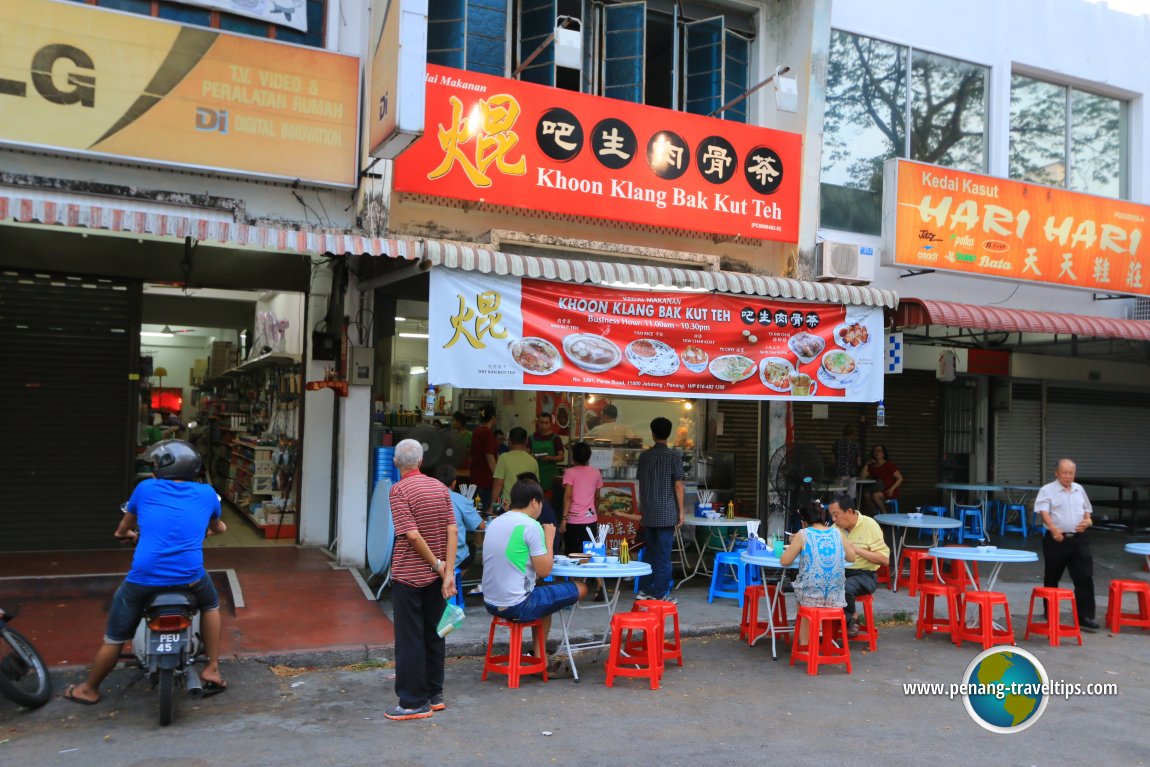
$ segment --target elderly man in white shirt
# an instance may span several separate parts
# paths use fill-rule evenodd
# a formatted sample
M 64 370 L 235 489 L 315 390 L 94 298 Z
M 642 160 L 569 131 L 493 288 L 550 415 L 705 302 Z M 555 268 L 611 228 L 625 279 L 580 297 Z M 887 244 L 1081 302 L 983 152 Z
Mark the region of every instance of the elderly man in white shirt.
M 1095 601 L 1093 575 L 1093 560 L 1086 531 L 1092 526 L 1092 507 L 1083 487 L 1073 481 L 1076 474 L 1076 463 L 1064 457 L 1057 462 L 1055 481 L 1043 486 L 1036 497 L 1034 508 L 1040 515 L 1046 532 L 1043 537 L 1044 583 L 1045 587 L 1057 587 L 1063 573 L 1068 568 L 1073 582 L 1079 622 L 1082 628 L 1097 630 L 1099 626 L 1095 619 Z

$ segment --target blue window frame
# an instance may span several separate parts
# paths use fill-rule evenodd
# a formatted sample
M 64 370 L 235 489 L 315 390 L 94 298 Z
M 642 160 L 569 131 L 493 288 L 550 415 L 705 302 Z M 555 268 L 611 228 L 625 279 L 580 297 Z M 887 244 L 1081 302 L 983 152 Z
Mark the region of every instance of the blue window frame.
M 428 32 L 428 62 L 445 66 L 499 76 L 506 76 L 507 0 L 434 0 L 429 3 Z
M 603 82 L 603 94 L 608 97 L 642 104 L 645 99 L 646 23 L 647 3 L 637 2 L 604 7 L 603 11 L 604 39 Z

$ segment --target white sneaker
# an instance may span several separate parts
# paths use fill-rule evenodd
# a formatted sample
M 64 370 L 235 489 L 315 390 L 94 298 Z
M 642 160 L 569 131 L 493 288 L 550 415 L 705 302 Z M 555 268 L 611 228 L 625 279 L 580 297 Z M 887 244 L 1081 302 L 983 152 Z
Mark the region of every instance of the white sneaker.
M 641 591 L 635 597 L 636 601 L 651 600 L 656 599 L 651 595 Z

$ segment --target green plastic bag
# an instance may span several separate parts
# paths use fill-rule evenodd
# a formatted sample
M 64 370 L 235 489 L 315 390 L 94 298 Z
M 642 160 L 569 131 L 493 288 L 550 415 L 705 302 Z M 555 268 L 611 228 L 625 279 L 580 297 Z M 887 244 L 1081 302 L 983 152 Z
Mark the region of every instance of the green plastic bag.
M 449 602 L 446 607 L 438 623 L 437 632 L 440 637 L 444 637 L 462 624 L 465 617 L 465 613 L 463 609 L 454 604 Z

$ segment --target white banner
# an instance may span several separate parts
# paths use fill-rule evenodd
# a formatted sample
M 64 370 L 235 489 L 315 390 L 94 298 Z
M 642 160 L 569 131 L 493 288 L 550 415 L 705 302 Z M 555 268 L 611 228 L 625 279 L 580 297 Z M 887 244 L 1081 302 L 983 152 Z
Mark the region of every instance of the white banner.
M 307 32 L 307 0 L 173 0 L 179 3 L 222 11 L 296 29 L 302 32 Z
M 644 394 L 648 396 L 731 399 L 800 399 L 833 402 L 874 402 L 883 398 L 885 343 L 882 308 L 783 301 L 754 297 L 681 291 L 650 291 L 606 288 L 524 278 L 500 277 L 436 268 L 430 274 L 428 382 L 480 389 L 568 391 Z

